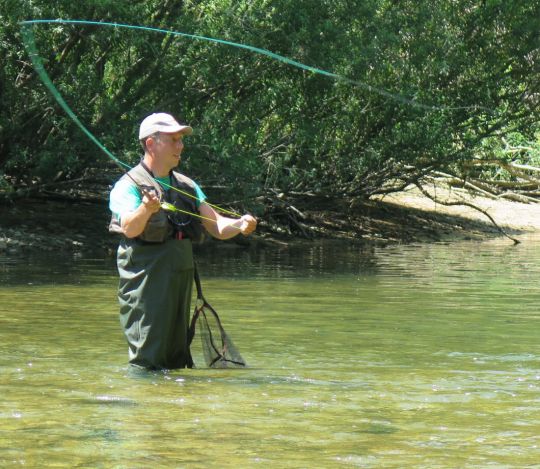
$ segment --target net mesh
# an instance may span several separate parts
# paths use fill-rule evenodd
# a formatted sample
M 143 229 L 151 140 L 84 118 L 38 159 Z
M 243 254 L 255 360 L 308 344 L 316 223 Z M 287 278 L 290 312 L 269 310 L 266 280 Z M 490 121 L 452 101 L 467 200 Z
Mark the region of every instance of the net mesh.
M 197 271 L 195 269 L 195 281 L 197 289 L 197 300 L 190 328 L 190 345 L 195 335 L 199 335 L 201 343 L 203 355 L 206 366 L 210 368 L 243 368 L 247 366 L 245 361 L 229 336 L 224 329 L 217 313 L 211 305 L 204 299 L 200 282 Z
M 223 328 L 217 314 L 210 305 L 205 302 L 201 302 L 196 308 L 195 313 L 197 315 L 196 324 L 196 330 L 200 337 L 204 359 L 207 366 L 211 368 L 239 368 L 246 367 L 245 361 L 231 339 Z

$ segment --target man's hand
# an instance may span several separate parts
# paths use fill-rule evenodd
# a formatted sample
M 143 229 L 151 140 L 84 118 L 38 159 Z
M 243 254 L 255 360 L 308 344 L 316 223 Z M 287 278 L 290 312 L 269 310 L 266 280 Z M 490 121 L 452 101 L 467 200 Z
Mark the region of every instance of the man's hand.
M 143 232 L 148 221 L 152 215 L 160 210 L 161 206 L 160 199 L 154 191 L 144 190 L 142 192 L 142 202 L 137 209 L 122 216 L 121 220 L 121 224 L 125 237 L 132 238 L 139 236 Z
M 242 223 L 240 227 L 240 231 L 243 235 L 247 236 L 255 230 L 257 225 L 257 221 L 253 216 L 249 215 L 243 215 L 240 219 Z
M 146 190 L 143 193 L 142 204 L 147 211 L 152 214 L 158 212 L 161 207 L 161 203 L 159 198 L 155 192 Z

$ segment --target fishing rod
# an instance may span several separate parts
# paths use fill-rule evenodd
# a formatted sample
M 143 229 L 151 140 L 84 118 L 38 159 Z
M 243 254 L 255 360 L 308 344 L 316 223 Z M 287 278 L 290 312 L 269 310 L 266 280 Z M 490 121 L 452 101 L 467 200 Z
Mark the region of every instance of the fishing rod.
M 21 33 L 23 37 L 23 41 L 26 47 L 35 70 L 38 75 L 46 87 L 66 113 L 70 117 L 89 139 L 99 147 L 136 185 L 144 194 L 146 190 L 139 185 L 129 173 L 131 166 L 119 159 L 106 148 L 84 125 L 65 101 L 51 80 L 44 67 L 42 59 L 37 50 L 34 35 L 28 22 L 22 22 Z M 162 202 L 162 209 L 169 211 L 175 211 L 184 213 L 213 222 L 214 220 L 201 215 L 180 209 L 169 203 Z M 164 182 L 159 182 L 162 186 L 176 191 L 197 201 L 202 202 L 200 198 L 196 196 Z M 208 205 L 217 210 L 238 217 L 242 217 L 237 213 L 223 208 L 205 201 Z

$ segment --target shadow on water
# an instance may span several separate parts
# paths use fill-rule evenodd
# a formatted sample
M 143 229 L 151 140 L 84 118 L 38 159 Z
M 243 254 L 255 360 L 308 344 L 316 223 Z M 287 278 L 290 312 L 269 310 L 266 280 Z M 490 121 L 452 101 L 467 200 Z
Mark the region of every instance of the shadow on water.
M 338 241 L 317 241 L 317 242 L 297 244 L 285 247 L 263 247 L 243 248 L 229 244 L 225 249 L 218 243 L 211 243 L 196 249 L 199 264 L 204 267 L 204 272 L 210 276 L 229 276 L 237 278 L 251 278 L 280 279 L 300 277 L 305 278 L 312 278 L 327 274 L 335 275 L 336 273 L 366 275 L 373 275 L 377 269 L 375 254 L 377 248 L 368 244 L 354 244 Z
M 205 275 L 213 277 L 224 276 L 235 278 L 251 278 L 278 279 L 299 277 L 312 278 L 327 274 L 333 275 L 340 274 L 373 275 L 377 270 L 374 246 L 331 241 L 322 241 L 279 248 L 244 247 L 231 243 L 227 244 L 209 243 L 195 248 L 196 258 Z M 57 253 L 32 251 L 32 252 L 0 255 L 0 282 L 5 285 L 52 284 L 79 284 L 98 281 L 116 275 L 116 262 L 114 256 L 97 257 L 91 253 Z
M 67 252 L 69 253 L 33 252 L 28 253 L 23 252 L 15 254 L 0 255 L 0 285 L 20 285 L 74 284 L 92 283 L 116 274 L 115 258 L 111 257 L 90 257 L 86 254 Z

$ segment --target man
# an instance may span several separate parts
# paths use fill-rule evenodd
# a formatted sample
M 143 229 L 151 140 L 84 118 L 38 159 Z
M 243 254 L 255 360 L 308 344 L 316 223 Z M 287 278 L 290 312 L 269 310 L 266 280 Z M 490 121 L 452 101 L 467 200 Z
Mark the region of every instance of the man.
M 238 219 L 227 218 L 219 214 L 205 202 L 206 196 L 195 182 L 173 169 L 179 165 L 184 146 L 183 137 L 192 133 L 191 126 L 179 124 L 170 114 L 156 113 L 145 118 L 140 125 L 139 139 L 145 153 L 141 163 L 124 175 L 114 186 L 110 195 L 111 222 L 109 230 L 122 235 L 117 254 L 117 264 L 120 278 L 118 295 L 120 304 L 120 319 L 129 347 L 129 360 L 131 364 L 150 369 L 173 369 L 193 366 L 188 344 L 188 333 L 193 273 L 192 241 L 199 240 L 204 230 L 217 239 L 228 239 L 240 233 L 247 235 L 255 230 L 257 222 L 251 215 L 245 215 Z M 172 213 L 162 208 L 162 202 L 168 202 L 178 209 Z

